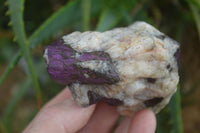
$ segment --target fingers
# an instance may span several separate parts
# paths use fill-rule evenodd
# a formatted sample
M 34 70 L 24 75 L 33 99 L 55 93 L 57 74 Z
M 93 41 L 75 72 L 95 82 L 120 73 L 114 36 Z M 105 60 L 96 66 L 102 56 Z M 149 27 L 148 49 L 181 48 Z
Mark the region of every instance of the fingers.
M 86 126 L 79 132 L 82 133 L 110 133 L 115 125 L 115 124 L 117 121 L 119 117 L 119 115 L 116 110 L 116 107 L 110 106 L 104 103 L 100 102 L 97 105 L 96 109 L 93 115 Z
M 124 117 L 120 124 L 117 128 L 115 133 L 128 133 L 129 128 L 131 121 L 132 118 L 130 117 L 126 117 L 128 116 Z
M 135 114 L 132 118 L 130 117 L 124 117 L 122 121 L 116 130 L 116 132 L 114 133 L 154 133 L 155 131 L 156 125 L 156 121 L 154 113 L 150 110 L 146 109 L 141 111 L 140 111 Z
M 147 109 L 140 111 L 137 113 L 135 115 L 132 120 L 130 124 L 129 131 L 128 133 L 154 133 L 156 128 L 156 119 L 154 114 L 151 110 Z
M 110 106 L 104 103 L 98 103 L 98 106 L 94 105 L 86 108 L 79 107 L 71 98 L 71 95 L 67 87 L 53 99 L 45 105 L 45 106 L 35 118 L 24 131 L 24 133 L 36 133 L 34 132 L 43 133 L 47 133 L 45 132 L 52 133 L 56 132 L 63 133 L 69 132 L 71 133 L 76 132 L 86 133 L 95 132 L 96 133 L 101 132 L 99 133 L 105 132 L 103 133 L 111 132 L 117 121 L 119 117 L 115 107 Z M 155 117 L 152 111 L 146 109 L 135 114 L 133 118 L 128 117 L 124 117 L 122 121 L 116 131 L 116 133 L 133 133 L 131 132 L 138 133 L 151 133 L 155 132 L 156 122 Z
M 45 132 L 52 133 L 56 133 L 54 132 L 63 133 L 71 133 L 76 132 L 80 129 L 85 126 L 85 125 L 88 121 L 93 113 L 95 109 L 95 105 L 91 106 L 87 108 L 83 108 L 76 105 L 74 101 L 70 98 L 70 94 L 68 90 L 64 90 L 59 94 L 43 108 L 40 112 L 31 123 L 25 130 L 24 133 L 36 133 L 34 132 L 41 133 L 47 133 Z M 65 94 L 67 91 L 67 95 Z

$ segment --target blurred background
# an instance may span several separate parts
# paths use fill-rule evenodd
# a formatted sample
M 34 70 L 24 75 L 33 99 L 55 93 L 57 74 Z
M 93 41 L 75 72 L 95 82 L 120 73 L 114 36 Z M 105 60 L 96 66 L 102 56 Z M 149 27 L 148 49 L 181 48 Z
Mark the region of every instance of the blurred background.
M 168 106 L 157 115 L 157 133 L 179 133 L 183 132 L 188 133 L 200 133 L 200 41 L 200 0 L 108 0 L 33 0 L 26 0 L 24 4 L 21 0 L 0 0 L 0 132 L 5 133 L 16 132 L 21 132 L 35 115 L 38 111 L 40 106 L 47 102 L 51 98 L 64 88 L 64 86 L 59 85 L 52 80 L 47 73 L 45 63 L 42 57 L 44 46 L 51 43 L 65 35 L 74 31 L 83 31 L 92 30 L 103 31 L 111 29 L 115 27 L 120 27 L 129 25 L 138 20 L 148 22 L 172 38 L 176 40 L 181 44 L 180 75 L 180 80 L 179 89 L 170 102 Z

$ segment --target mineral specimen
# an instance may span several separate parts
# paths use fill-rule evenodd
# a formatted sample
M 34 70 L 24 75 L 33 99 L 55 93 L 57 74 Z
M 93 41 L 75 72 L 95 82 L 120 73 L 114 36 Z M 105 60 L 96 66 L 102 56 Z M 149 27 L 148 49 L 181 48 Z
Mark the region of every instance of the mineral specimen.
M 78 105 L 85 107 L 96 103 L 100 100 L 111 105 L 117 106 L 119 112 L 123 115 L 130 115 L 144 108 L 151 108 L 156 113 L 160 111 L 169 101 L 172 95 L 175 93 L 179 79 L 178 72 L 178 63 L 180 51 L 179 48 L 179 44 L 150 25 L 144 22 L 136 22 L 127 28 L 118 28 L 104 32 L 94 32 L 90 31 L 81 33 L 82 32 L 74 32 L 65 36 L 60 40 L 51 45 L 46 46 L 44 50 L 44 57 L 47 64 L 47 69 L 51 77 L 59 83 L 66 85 L 68 85 L 74 99 Z

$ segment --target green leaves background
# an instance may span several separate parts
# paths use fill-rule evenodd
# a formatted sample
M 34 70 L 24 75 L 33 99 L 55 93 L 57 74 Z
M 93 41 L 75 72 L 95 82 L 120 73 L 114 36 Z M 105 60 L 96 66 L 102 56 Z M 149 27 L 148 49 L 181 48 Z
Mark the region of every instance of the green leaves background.
M 29 15 L 31 19 L 38 15 L 38 20 L 41 24 L 37 29 L 34 20 L 26 21 L 25 13 L 29 12 L 29 5 L 25 6 L 25 2 L 37 4 L 37 1 L 33 2 L 21 0 L 11 0 L 5 1 L 1 0 L 1 4 L 4 1 L 8 11 L 4 14 L 9 17 L 9 21 L 8 25 L 12 27 L 12 34 L 14 42 L 12 45 L 18 45 L 18 51 L 14 50 L 12 51 L 17 53 L 10 60 L 4 71 L 0 77 L 0 86 L 6 83 L 6 78 L 19 62 L 23 58 L 26 65 L 21 69 L 28 69 L 23 73 L 26 73 L 26 78 L 21 80 L 18 87 L 17 92 L 13 93 L 8 103 L 4 109 L 2 109 L 2 114 L 0 124 L 0 132 L 4 132 L 9 133 L 15 131 L 19 131 L 27 125 L 31 117 L 28 117 L 26 122 L 18 129 L 13 128 L 15 109 L 20 107 L 19 103 L 29 96 L 29 91 L 33 89 L 31 96 L 36 98 L 38 107 L 39 107 L 59 91 L 64 86 L 60 86 L 54 83 L 48 76 L 45 69 L 45 65 L 42 59 L 41 53 L 37 60 L 35 61 L 36 56 L 31 53 L 39 48 L 40 53 L 43 45 L 50 43 L 53 40 L 55 40 L 63 35 L 77 30 L 82 31 L 92 30 L 103 31 L 108 30 L 114 27 L 122 26 L 126 26 L 137 20 L 145 21 L 152 24 L 166 33 L 169 33 L 174 38 L 179 41 L 181 41 L 181 34 L 183 30 L 184 24 L 195 22 L 200 39 L 200 2 L 197 0 L 187 0 L 183 1 L 175 0 L 156 2 L 152 0 L 125 0 L 121 1 L 111 0 L 70 0 L 65 3 L 62 1 L 58 2 L 59 8 L 52 12 L 50 16 L 45 15 L 46 19 L 44 22 L 39 19 L 40 14 L 34 14 L 34 9 Z M 158 124 L 156 132 L 160 133 L 165 132 L 178 133 L 182 133 L 181 111 L 180 90 L 180 85 L 177 90 L 170 103 L 162 112 L 157 115 Z M 167 12 L 165 6 L 170 6 L 178 9 L 173 9 L 175 15 L 181 15 L 176 17 L 171 13 L 170 8 Z M 28 116 L 34 116 L 35 112 L 39 109 L 35 108 Z M 7 20 L 4 16 L 0 25 L 3 25 Z M 0 6 L 0 10 L 5 7 Z M 19 124 L 24 122 L 19 120 Z M 53 4 L 57 4 L 54 0 Z M 161 16 L 164 14 L 166 15 L 165 17 Z M 48 9 L 48 6 L 43 7 Z M 41 7 L 35 10 L 40 10 Z M 57 91 L 56 88 L 60 88 Z

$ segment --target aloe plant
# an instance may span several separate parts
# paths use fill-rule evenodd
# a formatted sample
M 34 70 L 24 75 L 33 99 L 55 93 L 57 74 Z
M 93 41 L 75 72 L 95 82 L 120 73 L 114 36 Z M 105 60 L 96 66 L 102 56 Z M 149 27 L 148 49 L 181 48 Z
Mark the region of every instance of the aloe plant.
M 34 58 L 31 54 L 31 51 L 37 46 L 42 46 L 43 41 L 49 40 L 58 33 L 63 33 L 65 28 L 70 31 L 79 30 L 83 31 L 90 30 L 104 31 L 118 26 L 124 26 L 130 24 L 136 20 L 144 20 L 149 22 L 153 24 L 159 28 L 161 26 L 157 24 L 162 14 L 159 14 L 159 9 L 155 6 L 154 2 L 145 0 L 126 0 L 122 1 L 108 0 L 76 0 L 70 1 L 65 4 L 56 11 L 51 15 L 31 34 L 26 32 L 25 26 L 26 22 L 23 15 L 29 9 L 24 7 L 24 0 L 7 0 L 6 4 L 8 8 L 6 15 L 9 15 L 10 22 L 9 25 L 12 26 L 13 31 L 15 40 L 19 47 L 19 49 L 10 61 L 8 65 L 3 73 L 0 77 L 0 87 L 12 70 L 18 63 L 21 58 L 24 57 L 27 64 L 29 73 L 27 75 L 28 78 L 22 82 L 22 86 L 17 93 L 13 95 L 9 103 L 6 107 L 4 111 L 3 119 L 0 123 L 0 132 L 12 132 L 12 121 L 13 111 L 21 100 L 25 97 L 28 90 L 29 86 L 33 85 L 38 105 L 40 106 L 46 94 L 41 95 L 45 88 L 41 87 L 41 81 L 38 79 L 40 75 L 37 75 L 36 72 L 37 67 L 33 59 Z M 158 115 L 158 124 L 157 133 L 164 132 L 164 131 L 182 133 L 181 112 L 180 87 L 177 92 L 166 109 Z M 200 37 L 200 17 L 199 19 L 200 4 L 198 0 L 184 0 L 186 1 L 191 12 L 189 13 L 193 14 L 193 18 L 192 22 L 196 22 L 196 29 L 199 33 L 199 39 Z M 173 32 L 180 32 L 184 26 L 178 25 L 177 29 L 173 29 Z M 158 15 L 157 19 L 152 18 L 147 11 L 152 10 L 151 14 Z M 153 9 L 150 7 L 154 7 Z

